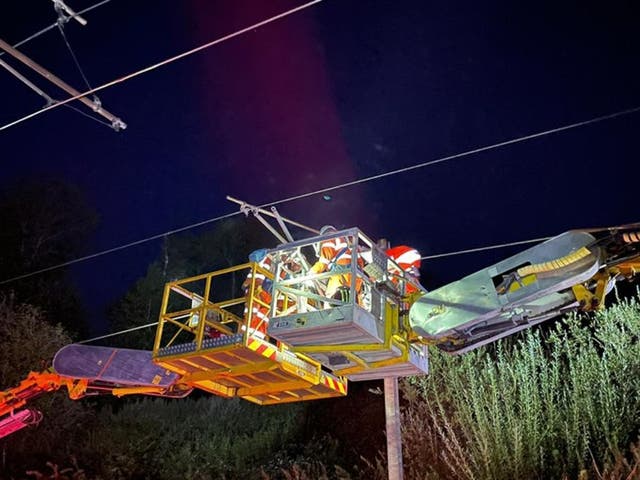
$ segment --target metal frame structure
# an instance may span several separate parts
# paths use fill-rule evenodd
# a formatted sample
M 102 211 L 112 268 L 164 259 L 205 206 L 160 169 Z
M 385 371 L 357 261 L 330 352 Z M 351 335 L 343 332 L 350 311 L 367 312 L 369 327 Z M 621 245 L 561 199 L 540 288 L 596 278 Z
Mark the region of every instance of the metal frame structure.
M 272 281 L 274 274 L 255 263 L 248 263 L 206 274 L 170 282 L 165 287 L 160 317 L 153 352 L 153 359 L 156 364 L 180 375 L 183 383 L 223 397 L 239 397 L 258 404 L 283 403 L 347 395 L 347 380 L 323 370 L 320 363 L 306 356 L 298 354 L 273 341 L 250 322 L 255 306 L 269 307 L 258 295 L 256 277 L 259 273 Z M 245 295 L 235 296 L 239 278 L 251 278 Z
M 270 315 L 269 335 L 290 345 L 293 351 L 305 354 L 317 360 L 336 374 L 346 376 L 351 380 L 366 380 L 385 377 L 424 374 L 429 370 L 426 346 L 413 342 L 415 338 L 408 326 L 405 289 L 410 281 L 398 265 L 356 227 L 287 244 L 270 252 L 271 257 L 276 266 Z M 285 268 L 288 261 L 303 257 L 305 251 L 319 252 L 322 243 L 339 238 L 343 239 L 352 253 L 350 266 L 332 265 L 328 272 L 312 273 L 304 267 L 295 272 Z M 341 276 L 349 286 L 346 298 L 330 298 L 324 294 L 329 281 Z M 336 357 L 343 366 L 331 361 Z

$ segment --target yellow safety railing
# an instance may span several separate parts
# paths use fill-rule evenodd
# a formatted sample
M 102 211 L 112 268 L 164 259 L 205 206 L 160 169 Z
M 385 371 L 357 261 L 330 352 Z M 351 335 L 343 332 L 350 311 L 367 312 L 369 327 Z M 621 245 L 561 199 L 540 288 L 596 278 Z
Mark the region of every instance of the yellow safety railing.
M 194 352 L 202 349 L 204 339 L 219 337 L 223 335 L 242 335 L 245 345 L 250 334 L 257 329 L 248 327 L 254 308 L 261 307 L 268 310 L 269 305 L 259 297 L 259 288 L 256 284 L 256 275 L 259 274 L 273 281 L 273 274 L 256 263 L 252 262 L 204 274 L 169 282 L 165 286 L 162 300 L 161 309 L 153 350 L 155 357 L 162 348 L 190 342 L 195 344 Z

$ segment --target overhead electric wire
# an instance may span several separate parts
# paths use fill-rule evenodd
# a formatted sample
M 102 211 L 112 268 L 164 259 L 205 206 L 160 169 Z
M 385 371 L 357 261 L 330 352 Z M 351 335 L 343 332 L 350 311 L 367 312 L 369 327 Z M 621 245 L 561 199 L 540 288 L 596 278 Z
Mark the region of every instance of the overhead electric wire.
M 39 31 L 13 46 L 15 48 L 58 26 L 65 42 L 89 90 L 83 93 L 49 105 L 44 108 L 1 127 L 0 131 L 20 123 L 59 106 L 64 106 L 68 103 L 126 81 L 225 41 L 309 7 L 323 0 L 314 0 L 230 34 L 217 39 L 127 75 L 106 83 L 96 88 L 91 87 L 69 43 L 59 22 Z M 271 205 L 273 206 L 356 185 L 401 173 L 429 166 L 545 136 L 638 112 L 640 107 L 635 107 L 629 109 L 516 138 L 429 161 L 325 188 L 289 197 L 261 205 L 260 208 Z M 167 236 L 237 215 L 241 212 L 232 212 L 136 241 L 81 257 L 56 265 L 0 281 L 1 285 L 105 255 Z M 499 244 L 420 257 L 424 259 L 433 259 L 513 246 L 544 241 L 552 237 L 543 237 L 534 239 Z M 76 343 L 86 343 L 158 325 L 158 321 L 151 323 L 81 341 Z M 79 12 L 78 16 L 107 3 L 112 0 L 104 0 Z M 47 98 L 46 93 L 35 91 Z
M 507 247 L 541 242 L 549 239 L 553 237 L 541 237 L 541 238 L 519 241 L 512 242 L 468 249 L 451 252 L 432 255 L 425 256 L 421 257 L 421 260 L 433 259 L 452 256 L 489 250 Z
M 91 342 L 119 335 L 132 332 L 134 331 L 152 327 L 158 325 L 159 322 L 155 322 L 135 327 L 107 334 L 92 338 L 83 340 L 74 343 L 78 344 L 82 344 Z
M 115 85 L 129 80 L 181 59 L 205 49 L 268 24 L 319 3 L 324 0 L 313 0 L 309 2 L 266 19 L 257 23 L 194 48 L 134 72 L 106 83 L 100 86 L 50 105 L 2 126 L 0 130 L 1 131 L 16 125 L 45 112 L 105 89 Z
M 102 120 L 72 105 L 65 105 L 65 107 L 70 109 L 81 115 L 82 115 L 94 121 L 106 126 L 110 128 L 114 128 L 112 124 Z
M 59 31 L 76 67 L 85 83 L 86 86 L 89 90 L 93 88 L 86 75 L 68 39 L 64 30 L 63 19 L 67 19 L 70 17 L 65 17 L 59 12 L 60 17 L 57 23 Z M 113 125 L 103 121 L 74 107 L 70 103 L 66 107 L 72 107 L 75 111 L 111 128 Z M 99 97 L 94 94 L 93 99 L 94 104 L 101 105 Z
M 560 127 L 555 128 L 482 147 L 411 166 L 405 167 L 384 173 L 372 176 L 303 194 L 287 197 L 283 199 L 259 205 L 258 208 L 277 205 L 362 183 L 420 168 L 434 165 L 445 161 L 459 158 L 532 139 L 578 127 L 587 125 L 640 111 L 640 107 L 629 109 Z M 0 285 L 6 284 L 77 263 L 102 256 L 134 246 L 195 228 L 240 214 L 239 211 L 225 214 L 162 233 L 154 235 L 135 241 L 62 263 L 17 276 L 0 281 Z M 455 252 L 439 254 L 422 258 L 435 258 L 498 248 L 519 244 L 533 243 L 550 237 L 539 239 L 532 239 L 509 244 L 502 244 Z
M 25 274 L 4 280 L 0 281 L 0 285 L 2 285 L 50 271 L 75 264 L 84 261 L 102 256 L 155 240 L 191 229 L 210 223 L 211 223 L 240 214 L 234 211 L 233 213 L 225 214 L 186 226 L 159 234 L 154 235 L 119 246 L 104 250 L 68 261 L 60 264 L 44 268 Z
M 64 27 L 62 22 L 58 22 L 58 27 L 64 42 L 73 60 L 75 65 L 83 79 L 87 88 L 92 89 L 92 86 L 89 81 L 77 58 L 76 54 L 72 48 L 64 31 Z
M 640 111 L 640 106 L 632 108 L 559 127 L 489 145 L 484 146 L 463 152 L 443 157 L 433 160 L 393 170 L 383 173 L 344 183 L 334 186 L 321 189 L 315 191 L 293 196 L 274 202 L 269 203 L 268 205 L 275 205 L 305 198 L 343 188 L 401 173 L 429 166 L 491 150 L 560 132 L 592 124 L 622 116 L 632 114 Z

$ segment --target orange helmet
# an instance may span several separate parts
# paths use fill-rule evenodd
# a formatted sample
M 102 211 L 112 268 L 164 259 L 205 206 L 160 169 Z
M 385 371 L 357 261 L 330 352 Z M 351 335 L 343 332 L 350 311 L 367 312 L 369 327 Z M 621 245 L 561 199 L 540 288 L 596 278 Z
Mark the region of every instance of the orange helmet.
M 415 249 L 405 245 L 395 247 L 391 248 L 386 251 L 386 254 L 397 263 L 400 268 L 406 272 L 414 276 L 419 277 L 420 275 L 419 269 L 421 265 L 421 254 Z

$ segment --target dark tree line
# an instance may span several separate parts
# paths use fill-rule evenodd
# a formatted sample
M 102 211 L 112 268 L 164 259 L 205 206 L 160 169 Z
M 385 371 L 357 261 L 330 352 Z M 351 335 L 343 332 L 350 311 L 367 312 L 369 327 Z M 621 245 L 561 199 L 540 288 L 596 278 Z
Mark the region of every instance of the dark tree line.
M 88 204 L 79 190 L 69 184 L 57 181 L 25 181 L 19 185 L 6 190 L 0 194 L 0 271 L 0 281 L 6 280 L 66 262 L 86 253 L 87 246 L 97 224 L 97 214 Z M 78 294 L 65 269 L 57 269 L 48 272 L 0 285 L 0 292 L 18 302 L 35 305 L 47 313 L 48 322 L 63 324 L 72 334 L 86 334 L 85 316 Z

